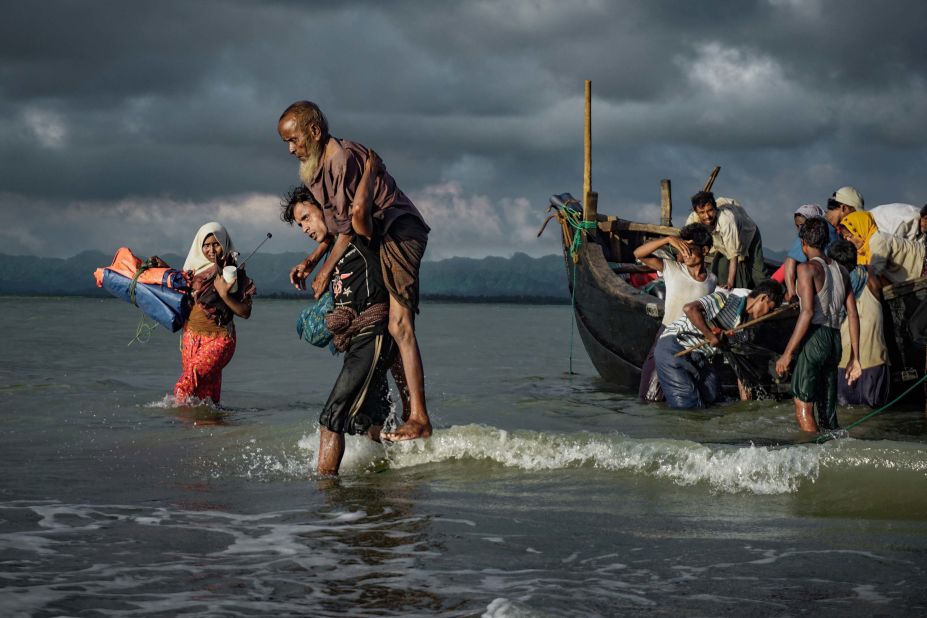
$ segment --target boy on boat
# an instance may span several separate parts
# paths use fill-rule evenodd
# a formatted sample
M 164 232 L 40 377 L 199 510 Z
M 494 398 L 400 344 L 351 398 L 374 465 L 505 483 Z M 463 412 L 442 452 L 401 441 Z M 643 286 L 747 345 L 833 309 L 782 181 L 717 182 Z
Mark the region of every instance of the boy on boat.
M 365 162 L 364 177 L 359 184 L 352 216 L 353 234 L 343 255 L 336 263 L 331 280 L 335 309 L 325 320 L 334 337 L 335 348 L 344 353 L 344 364 L 320 416 L 320 441 L 317 469 L 319 476 L 337 475 L 345 449 L 344 434 L 365 435 L 371 440 L 380 441 L 380 431 L 391 410 L 386 374 L 396 358 L 397 346 L 388 331 L 389 294 L 384 284 L 379 255 L 380 238 L 374 234 L 368 198 L 379 159 L 374 154 Z M 300 186 L 292 189 L 282 205 L 284 221 L 297 224 L 310 237 L 320 243 L 332 240 L 322 209 L 307 188 Z
M 689 215 L 686 224 L 700 222 L 708 227 L 713 236 L 713 244 L 711 270 L 718 278 L 719 285 L 728 289 L 739 288 L 752 288 L 767 278 L 765 269 L 761 236 L 758 228 L 740 204 L 729 198 L 715 198 L 713 193 L 708 191 L 700 191 L 691 198 L 693 212 Z
M 839 264 L 823 254 L 828 242 L 827 222 L 819 218 L 811 218 L 804 223 L 800 231 L 803 251 L 809 261 L 798 266 L 798 292 L 800 311 L 793 333 L 781 357 L 777 360 L 776 369 L 780 376 L 787 372 L 794 356 L 798 355 L 791 381 L 797 422 L 803 431 L 816 432 L 820 429 L 832 430 L 838 428 L 836 409 L 837 401 L 837 369 L 841 354 L 841 334 L 842 311 L 846 310 L 850 343 L 850 353 L 845 373 L 848 384 L 852 385 L 860 377 L 859 348 L 860 328 L 856 302 L 846 270 Z
M 654 352 L 656 345 L 666 326 L 683 316 L 683 305 L 713 292 L 717 283 L 717 277 L 706 269 L 705 258 L 714 243 L 710 230 L 701 223 L 693 223 L 682 227 L 678 238 L 669 236 L 652 240 L 634 249 L 634 256 L 641 263 L 657 271 L 662 272 L 665 288 L 664 315 L 653 344 L 642 368 L 639 392 L 640 399 L 647 401 L 663 401 L 664 397 L 655 371 Z M 678 252 L 675 258 L 663 249 L 667 244 Z
M 847 270 L 853 295 L 856 299 L 860 326 L 859 357 L 862 374 L 852 385 L 847 382 L 846 373 L 851 347 L 848 319 L 844 319 L 841 325 L 842 354 L 838 369 L 838 387 L 837 396 L 839 405 L 866 405 L 873 408 L 881 407 L 887 401 L 890 384 L 889 361 L 883 326 L 882 295 L 882 286 L 878 277 L 870 276 L 865 266 L 858 265 L 855 245 L 845 240 L 840 240 L 828 247 L 827 255 Z
M 730 332 L 746 320 L 755 320 L 767 314 L 781 303 L 783 294 L 782 287 L 774 280 L 765 280 L 745 295 L 744 290 L 730 291 L 718 289 L 713 293 L 686 304 L 683 308 L 684 316 L 667 325 L 655 348 L 656 371 L 667 402 L 671 408 L 691 409 L 707 407 L 720 399 L 720 391 L 712 360 L 725 339 L 735 342 L 748 339 L 748 331 Z M 681 352 L 699 345 L 699 349 L 677 356 Z

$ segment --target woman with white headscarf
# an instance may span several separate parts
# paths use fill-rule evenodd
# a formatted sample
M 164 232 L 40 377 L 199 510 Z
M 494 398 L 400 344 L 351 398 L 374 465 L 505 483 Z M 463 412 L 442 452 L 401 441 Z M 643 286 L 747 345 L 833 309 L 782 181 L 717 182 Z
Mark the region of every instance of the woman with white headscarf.
M 216 406 L 220 403 L 222 370 L 232 358 L 237 343 L 233 319 L 235 315 L 245 319 L 250 317 L 255 286 L 242 269 L 235 269 L 234 278 L 230 268 L 227 277 L 223 277 L 223 268 L 237 266 L 234 247 L 227 231 L 220 223 L 210 222 L 203 225 L 197 232 L 183 267 L 191 278 L 190 285 L 194 303 L 184 327 L 181 344 L 182 373 L 174 388 L 174 396 L 178 403 L 211 400 Z

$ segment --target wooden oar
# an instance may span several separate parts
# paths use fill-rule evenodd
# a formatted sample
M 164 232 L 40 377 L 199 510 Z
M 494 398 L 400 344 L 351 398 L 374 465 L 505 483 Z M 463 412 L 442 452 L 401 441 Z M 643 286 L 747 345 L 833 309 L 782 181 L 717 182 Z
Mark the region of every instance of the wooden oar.
M 721 168 L 720 166 L 715 166 L 704 186 L 703 191 L 711 191 L 716 178 Z
M 754 326 L 775 316 L 781 315 L 791 310 L 798 308 L 798 303 L 785 305 L 767 314 L 739 325 L 725 333 L 732 334 Z M 703 342 L 691 347 L 685 349 L 675 354 L 675 357 L 680 357 L 694 351 L 710 345 L 707 341 Z

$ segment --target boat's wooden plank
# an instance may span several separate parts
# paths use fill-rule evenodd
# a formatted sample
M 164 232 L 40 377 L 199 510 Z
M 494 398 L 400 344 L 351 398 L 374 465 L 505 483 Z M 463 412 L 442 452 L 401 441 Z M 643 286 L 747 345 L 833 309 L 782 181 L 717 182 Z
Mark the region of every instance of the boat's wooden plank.
M 883 288 L 883 295 L 885 299 L 889 300 L 927 288 L 927 277 L 922 277 L 913 280 L 898 284 L 890 285 Z
M 611 267 L 612 271 L 619 274 L 642 273 L 651 273 L 656 271 L 648 266 L 641 264 L 621 263 Z
M 610 233 L 625 231 L 636 232 L 640 232 L 668 236 L 679 236 L 679 230 L 675 227 L 650 224 L 637 223 L 616 217 L 599 215 L 598 218 L 598 226 L 600 230 Z

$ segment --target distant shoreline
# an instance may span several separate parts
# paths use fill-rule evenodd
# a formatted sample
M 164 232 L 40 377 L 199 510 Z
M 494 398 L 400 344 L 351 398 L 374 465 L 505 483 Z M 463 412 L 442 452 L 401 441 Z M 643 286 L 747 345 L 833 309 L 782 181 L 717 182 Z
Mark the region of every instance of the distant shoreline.
M 554 254 L 535 259 L 523 253 L 514 253 L 511 258 L 489 257 L 481 259 L 451 258 L 422 264 L 420 278 L 423 299 L 427 301 L 459 303 L 562 304 L 570 300 L 565 276 L 563 256 Z M 92 272 L 112 262 L 112 256 L 98 251 L 86 251 L 67 259 L 0 255 L 0 295 L 47 297 L 55 296 L 106 297 L 106 293 L 96 287 Z M 306 257 L 302 253 L 262 254 L 258 253 L 248 263 L 248 274 L 258 284 L 258 296 L 265 299 L 280 298 L 309 299 L 306 293 L 297 293 L 289 279 L 291 265 Z M 182 264 L 184 259 L 178 255 L 165 254 L 160 256 L 169 263 Z

